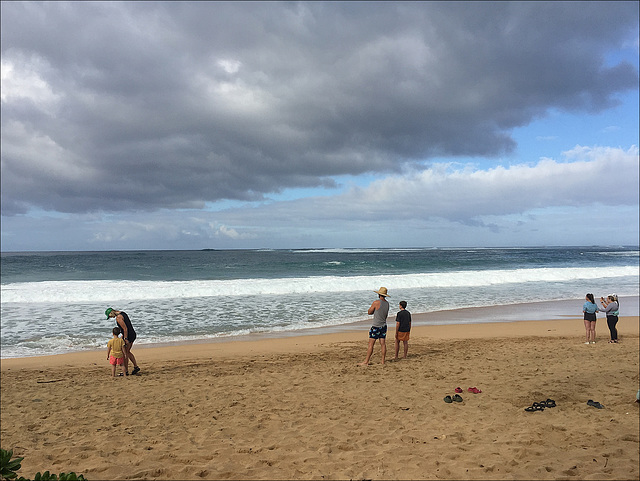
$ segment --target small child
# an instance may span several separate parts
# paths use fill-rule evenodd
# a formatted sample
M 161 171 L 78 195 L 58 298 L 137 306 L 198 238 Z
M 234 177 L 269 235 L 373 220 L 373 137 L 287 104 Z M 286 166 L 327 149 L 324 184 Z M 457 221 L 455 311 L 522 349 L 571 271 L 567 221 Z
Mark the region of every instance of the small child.
M 410 337 L 411 321 L 411 316 L 410 312 L 406 310 L 407 305 L 407 301 L 400 301 L 399 306 L 401 310 L 397 313 L 396 320 L 395 349 L 395 360 L 398 359 L 400 343 L 401 340 L 404 345 L 404 354 L 403 358 L 407 359 L 408 349 L 408 342 Z
M 125 375 L 124 374 L 125 365 L 124 367 L 124 349 L 125 343 L 123 339 L 119 337 L 121 330 L 119 327 L 114 327 L 112 331 L 113 335 L 112 339 L 108 341 L 108 346 L 107 359 L 110 362 L 112 370 L 112 377 L 115 377 L 116 365 L 120 365 L 123 372 L 119 376 Z

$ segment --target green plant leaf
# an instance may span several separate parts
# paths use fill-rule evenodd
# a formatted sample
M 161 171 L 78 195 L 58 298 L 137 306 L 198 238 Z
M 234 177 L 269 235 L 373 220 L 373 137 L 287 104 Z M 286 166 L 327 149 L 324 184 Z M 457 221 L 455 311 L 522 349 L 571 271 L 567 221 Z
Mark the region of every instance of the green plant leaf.
M 17 477 L 17 473 L 15 472 L 21 468 L 21 462 L 24 458 L 22 457 L 16 458 L 12 460 L 13 450 L 8 450 L 0 449 L 0 476 L 4 479 L 10 480 Z
M 8 450 L 0 449 L 0 479 L 3 481 L 7 480 L 16 481 L 32 481 L 21 476 L 19 478 L 15 471 L 19 470 L 21 467 L 21 462 L 25 457 L 20 457 L 13 459 L 13 450 Z M 48 470 L 43 473 L 39 472 L 34 476 L 34 481 L 87 481 L 82 474 L 78 475 L 74 472 L 70 472 L 68 473 L 62 472 L 58 475 L 50 473 Z

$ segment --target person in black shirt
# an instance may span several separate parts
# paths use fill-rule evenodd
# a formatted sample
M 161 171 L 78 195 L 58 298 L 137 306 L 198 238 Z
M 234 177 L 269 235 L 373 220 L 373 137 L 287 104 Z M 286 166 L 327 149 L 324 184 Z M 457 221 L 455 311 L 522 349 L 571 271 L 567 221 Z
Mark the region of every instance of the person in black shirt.
M 396 320 L 395 347 L 395 356 L 394 360 L 398 359 L 400 345 L 400 341 L 402 341 L 404 346 L 404 353 L 403 358 L 407 359 L 408 349 L 408 343 L 410 335 L 411 323 L 411 316 L 410 312 L 406 310 L 407 305 L 407 301 L 400 301 L 399 306 L 401 310 L 397 313 Z
M 112 308 L 108 308 L 105 312 L 108 318 L 115 318 L 117 325 L 121 329 L 125 343 L 125 375 L 129 374 L 128 368 L 129 360 L 133 361 L 134 368 L 131 374 L 136 375 L 140 370 L 137 364 L 136 359 L 131 350 L 133 343 L 137 336 L 135 331 L 127 314 L 123 311 L 117 311 Z

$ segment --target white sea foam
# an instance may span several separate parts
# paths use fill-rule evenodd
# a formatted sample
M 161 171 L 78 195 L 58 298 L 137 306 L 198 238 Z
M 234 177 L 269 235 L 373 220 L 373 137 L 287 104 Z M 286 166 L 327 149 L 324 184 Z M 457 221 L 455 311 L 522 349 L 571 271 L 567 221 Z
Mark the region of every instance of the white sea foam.
M 1 285 L 1 304 L 6 305 L 14 303 L 69 303 L 126 301 L 137 300 L 194 298 L 201 297 L 278 295 L 367 291 L 382 285 L 394 289 L 421 289 L 493 286 L 541 282 L 561 282 L 581 280 L 609 279 L 638 275 L 638 268 L 634 266 L 600 268 L 540 268 L 505 270 L 458 271 L 452 272 L 370 276 L 328 276 L 264 279 L 165 281 L 51 281 L 16 283 Z
M 349 254 L 376 253 L 419 252 L 431 250 L 439 250 L 436 248 L 429 249 L 423 248 L 353 248 L 327 248 L 325 249 L 303 249 L 293 250 L 292 252 L 297 254 L 320 253 L 326 254 L 326 253 Z
M 605 256 L 616 257 L 637 257 L 640 255 L 640 251 L 625 251 L 623 252 L 598 252 L 594 254 Z

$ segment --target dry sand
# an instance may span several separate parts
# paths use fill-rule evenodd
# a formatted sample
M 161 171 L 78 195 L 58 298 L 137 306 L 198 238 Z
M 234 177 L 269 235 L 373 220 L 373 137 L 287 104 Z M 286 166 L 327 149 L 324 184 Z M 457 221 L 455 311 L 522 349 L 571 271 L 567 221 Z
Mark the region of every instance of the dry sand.
M 408 359 L 381 364 L 378 344 L 369 367 L 356 366 L 366 355 L 367 331 L 253 341 L 141 348 L 134 351 L 142 369 L 140 376 L 112 379 L 105 351 L 1 361 L 1 446 L 25 457 L 19 475 L 32 478 L 37 471 L 74 471 L 90 480 L 111 479 L 639 479 L 639 405 L 634 402 L 639 385 L 639 317 L 620 319 L 621 343 L 608 345 L 606 322 L 598 321 L 598 344 L 583 345 L 584 330 L 581 319 L 444 326 L 417 326 L 412 332 Z M 558 406 L 531 413 L 523 408 L 550 397 Z M 442 399 L 460 385 L 464 402 L 447 404 Z M 589 398 L 604 404 L 604 410 L 587 406 Z M 470 394 L 468 387 L 478 387 L 483 393 Z

